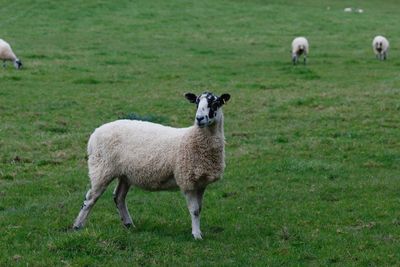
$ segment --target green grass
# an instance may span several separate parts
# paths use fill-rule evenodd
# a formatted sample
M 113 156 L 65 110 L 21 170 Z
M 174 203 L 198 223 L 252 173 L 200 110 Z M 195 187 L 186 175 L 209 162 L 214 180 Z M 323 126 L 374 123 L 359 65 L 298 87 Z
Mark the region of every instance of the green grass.
M 273 1 L 19 1 L 0 1 L 0 37 L 11 43 L 15 52 L 24 62 L 24 70 L 17 71 L 9 64 L 0 74 L 0 266 L 135 266 L 139 265 L 198 266 L 400 266 L 400 197 L 399 193 L 400 161 L 400 103 L 400 32 L 397 1 Z M 122 227 L 111 197 L 113 184 L 95 206 L 85 229 L 75 232 L 70 230 L 88 187 L 86 159 L 86 143 L 91 132 L 101 124 L 124 117 L 147 118 L 178 127 L 188 126 L 193 122 L 194 108 L 182 96 L 187 91 L 198 93 L 206 90 L 231 93 L 233 99 L 224 107 L 227 166 L 223 180 L 210 186 L 206 192 L 202 220 L 203 242 L 193 241 L 190 232 L 190 219 L 183 196 L 178 192 L 151 193 L 133 189 L 128 195 L 128 204 L 137 228 L 129 231 Z M 292 66 L 289 53 L 291 40 L 300 34 L 308 37 L 311 46 L 308 66 Z M 391 43 L 388 61 L 378 62 L 372 52 L 371 41 L 376 34 L 386 35 Z M 363 8 L 364 14 L 344 13 L 343 9 L 349 6 Z

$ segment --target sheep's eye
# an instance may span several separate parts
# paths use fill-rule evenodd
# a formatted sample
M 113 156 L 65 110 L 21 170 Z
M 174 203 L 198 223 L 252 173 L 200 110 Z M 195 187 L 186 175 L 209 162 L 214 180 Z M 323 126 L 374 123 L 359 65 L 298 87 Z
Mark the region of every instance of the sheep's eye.
M 218 109 L 218 103 L 217 102 L 213 102 L 211 105 L 211 109 L 216 110 Z

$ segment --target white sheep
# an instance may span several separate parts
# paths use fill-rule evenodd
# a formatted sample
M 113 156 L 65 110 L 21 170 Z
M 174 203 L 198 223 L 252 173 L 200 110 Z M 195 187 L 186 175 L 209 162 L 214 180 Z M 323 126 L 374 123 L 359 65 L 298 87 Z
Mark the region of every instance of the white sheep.
M 376 36 L 373 40 L 372 44 L 374 53 L 375 53 L 377 59 L 384 60 L 388 59 L 387 58 L 389 46 L 389 42 L 385 37 L 381 36 Z
M 0 60 L 3 60 L 3 67 L 6 67 L 6 61 L 12 61 L 16 69 L 20 69 L 22 67 L 22 63 L 16 56 L 12 50 L 10 46 L 7 42 L 2 39 L 0 39 Z
M 309 44 L 306 38 L 304 37 L 296 37 L 292 42 L 292 60 L 293 64 L 297 64 L 299 58 L 303 53 L 304 59 L 304 64 L 306 64 L 307 56 L 309 52 Z
M 224 135 L 222 106 L 230 99 L 230 94 L 223 94 L 219 97 L 206 92 L 197 97 L 194 93 L 188 93 L 184 96 L 192 103 L 198 104 L 194 125 L 187 128 L 173 128 L 154 123 L 134 120 L 119 120 L 105 124 L 95 130 L 88 141 L 88 165 L 91 188 L 87 193 L 81 209 L 73 225 L 74 229 L 79 229 L 83 226 L 90 211 L 97 200 L 103 193 L 112 180 L 118 177 L 118 183 L 114 191 L 114 199 L 122 221 L 126 227 L 131 227 L 133 223 L 125 202 L 125 198 L 131 185 L 144 189 L 152 191 L 175 189 L 180 189 L 185 195 L 192 222 L 192 234 L 195 239 L 202 239 L 202 234 L 200 230 L 200 216 L 203 195 L 207 185 L 216 181 L 222 176 L 225 166 Z

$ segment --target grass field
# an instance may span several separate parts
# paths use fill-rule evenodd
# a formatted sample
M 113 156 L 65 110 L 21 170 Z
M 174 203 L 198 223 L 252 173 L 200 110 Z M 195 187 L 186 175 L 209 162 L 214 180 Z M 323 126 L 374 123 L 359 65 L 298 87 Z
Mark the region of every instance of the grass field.
M 200 266 L 400 266 L 400 131 L 400 75 L 400 43 L 399 4 L 397 0 L 321 1 L 255 1 L 144 1 L 44 1 L 0 0 L 0 38 L 7 40 L 24 63 L 24 69 L 18 72 L 10 65 L 0 71 L 0 266 L 135 266 L 139 265 Z M 113 183 L 96 205 L 85 228 L 77 233 L 70 230 L 89 185 L 86 162 L 86 143 L 91 132 L 101 124 L 135 113 L 153 118 L 167 125 L 182 127 L 192 125 L 195 110 L 182 96 L 187 91 L 200 93 L 206 90 L 232 94 L 232 100 L 224 107 L 227 166 L 224 179 L 207 188 L 202 216 L 203 241 L 193 241 L 190 232 L 190 219 L 183 196 L 178 192 L 149 193 L 138 189 L 130 190 L 127 201 L 137 228 L 130 230 L 123 229 L 112 199 Z M 289 53 L 291 40 L 298 35 L 308 36 L 310 47 L 309 65 L 292 66 Z M 375 59 L 371 45 L 373 37 L 378 34 L 385 35 L 391 43 L 388 61 L 380 62 Z M 344 13 L 343 9 L 350 6 L 363 9 L 365 13 Z

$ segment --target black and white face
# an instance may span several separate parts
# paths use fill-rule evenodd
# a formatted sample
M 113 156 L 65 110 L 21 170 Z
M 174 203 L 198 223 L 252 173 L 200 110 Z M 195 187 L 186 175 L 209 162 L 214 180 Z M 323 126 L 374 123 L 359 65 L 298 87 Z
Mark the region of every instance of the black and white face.
M 14 63 L 15 68 L 17 69 L 21 69 L 22 68 L 22 64 L 21 60 L 17 59 L 16 59 Z
M 376 50 L 379 52 L 383 51 L 382 50 L 382 46 L 383 48 L 382 42 L 378 42 L 377 44 L 376 42 Z
M 196 117 L 195 121 L 196 125 L 202 128 L 208 126 L 212 124 L 217 120 L 218 120 L 221 115 L 220 109 L 230 98 L 230 94 L 223 94 L 219 97 L 209 92 L 205 92 L 199 96 L 192 93 L 186 93 L 185 96 L 191 103 L 195 103 L 197 106 Z

